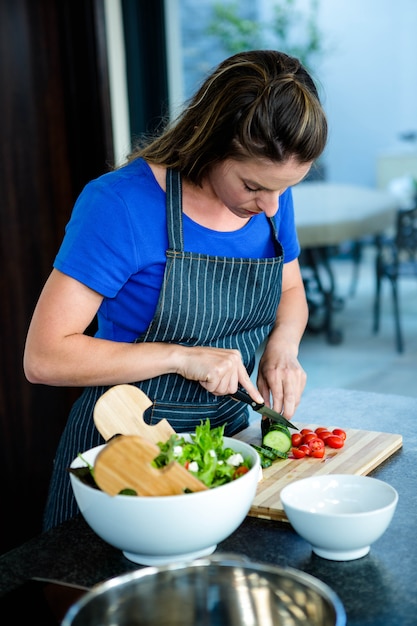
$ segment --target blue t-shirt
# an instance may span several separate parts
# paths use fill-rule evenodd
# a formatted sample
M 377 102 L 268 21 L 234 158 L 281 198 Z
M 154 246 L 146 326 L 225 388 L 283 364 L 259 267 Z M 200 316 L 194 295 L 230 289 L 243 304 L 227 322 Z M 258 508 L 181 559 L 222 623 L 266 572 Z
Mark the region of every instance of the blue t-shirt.
M 98 337 L 119 341 L 133 341 L 146 330 L 155 312 L 162 283 L 168 245 L 165 192 L 160 187 L 147 163 L 140 158 L 117 170 L 106 174 L 87 184 L 76 202 L 61 246 L 54 263 L 55 268 L 79 281 L 102 295 L 104 299 L 98 312 Z M 270 224 L 263 214 L 252 217 L 242 228 L 232 232 L 219 232 L 201 226 L 183 214 L 184 250 L 191 252 L 231 257 L 266 258 L 275 256 Z M 291 189 L 280 196 L 279 209 L 275 217 L 279 239 L 284 251 L 286 263 L 298 257 L 300 250 L 295 228 Z

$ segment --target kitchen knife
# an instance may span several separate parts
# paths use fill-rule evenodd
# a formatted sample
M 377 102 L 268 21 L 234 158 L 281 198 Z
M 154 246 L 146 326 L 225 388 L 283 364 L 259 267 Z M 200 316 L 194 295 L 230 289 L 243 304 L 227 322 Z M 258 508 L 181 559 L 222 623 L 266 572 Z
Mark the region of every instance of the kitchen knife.
M 286 426 L 287 427 L 296 430 L 300 430 L 296 426 L 289 421 L 281 414 L 268 407 L 263 404 L 256 403 L 250 396 L 250 395 L 243 391 L 238 389 L 235 393 L 230 396 L 233 400 L 245 402 L 246 404 L 250 405 L 253 410 L 271 419 L 276 422 Z

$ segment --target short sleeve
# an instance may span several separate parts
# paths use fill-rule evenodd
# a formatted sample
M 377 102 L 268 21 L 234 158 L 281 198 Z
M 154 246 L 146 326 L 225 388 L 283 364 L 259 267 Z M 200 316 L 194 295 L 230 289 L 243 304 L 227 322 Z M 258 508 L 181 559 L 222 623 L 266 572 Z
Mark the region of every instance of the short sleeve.
M 292 261 L 298 257 L 300 253 L 300 246 L 296 230 L 294 213 L 293 198 L 291 188 L 288 188 L 280 197 L 279 209 L 275 216 L 276 226 L 277 224 L 278 238 L 284 251 L 284 262 L 287 263 Z
M 106 297 L 114 297 L 126 282 L 131 274 L 137 271 L 138 259 L 129 212 L 122 198 L 118 195 L 116 187 L 106 182 L 106 176 L 89 183 L 81 193 L 74 207 L 70 220 L 67 225 L 64 238 L 54 263 L 55 268 L 81 282 Z

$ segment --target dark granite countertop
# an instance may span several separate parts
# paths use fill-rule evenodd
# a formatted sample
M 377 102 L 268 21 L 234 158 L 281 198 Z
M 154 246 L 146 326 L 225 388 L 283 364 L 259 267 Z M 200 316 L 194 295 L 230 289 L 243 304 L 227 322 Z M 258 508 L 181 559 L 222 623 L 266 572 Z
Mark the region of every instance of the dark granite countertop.
M 285 523 L 248 517 L 234 533 L 217 547 L 217 552 L 232 552 L 244 555 L 257 561 L 300 569 L 324 581 L 338 594 L 345 607 L 349 626 L 405 626 L 417 624 L 417 430 L 417 402 L 414 398 L 332 389 L 306 392 L 296 416 L 298 421 L 325 424 L 337 424 L 346 427 L 403 434 L 403 447 L 374 471 L 372 475 L 386 481 L 396 488 L 399 494 L 399 501 L 395 515 L 386 533 L 372 546 L 369 554 L 361 559 L 348 562 L 334 562 L 325 560 L 313 554 L 309 545 L 294 532 L 289 524 Z M 36 577 L 55 580 L 88 588 L 106 579 L 137 569 L 138 565 L 127 560 L 121 553 L 99 539 L 80 517 L 37 537 L 0 557 L 0 595 L 6 597 L 29 579 Z

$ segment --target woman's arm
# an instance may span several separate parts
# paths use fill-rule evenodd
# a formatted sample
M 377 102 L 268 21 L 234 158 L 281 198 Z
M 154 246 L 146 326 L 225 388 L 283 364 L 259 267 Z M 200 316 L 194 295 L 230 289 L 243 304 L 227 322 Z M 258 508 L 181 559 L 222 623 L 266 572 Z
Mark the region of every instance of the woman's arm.
M 308 321 L 308 307 L 298 259 L 284 265 L 283 273 L 282 294 L 277 313 L 276 324 L 269 338 L 259 364 L 257 384 L 266 404 L 271 405 L 278 411 L 283 411 L 287 418 L 291 418 L 299 404 L 306 382 L 306 375 L 298 360 L 299 345 Z
M 191 380 L 199 381 L 203 387 L 217 395 L 224 395 L 235 392 L 239 382 L 255 400 L 262 401 L 262 397 L 251 381 L 238 351 L 203 347 L 189 347 L 165 343 L 132 343 L 116 342 L 88 336 L 84 333 L 95 316 L 103 299 L 101 295 L 61 272 L 53 270 L 39 298 L 28 332 L 24 356 L 24 372 L 30 382 L 59 386 L 82 386 L 111 385 L 134 382 L 169 373 L 177 373 Z

